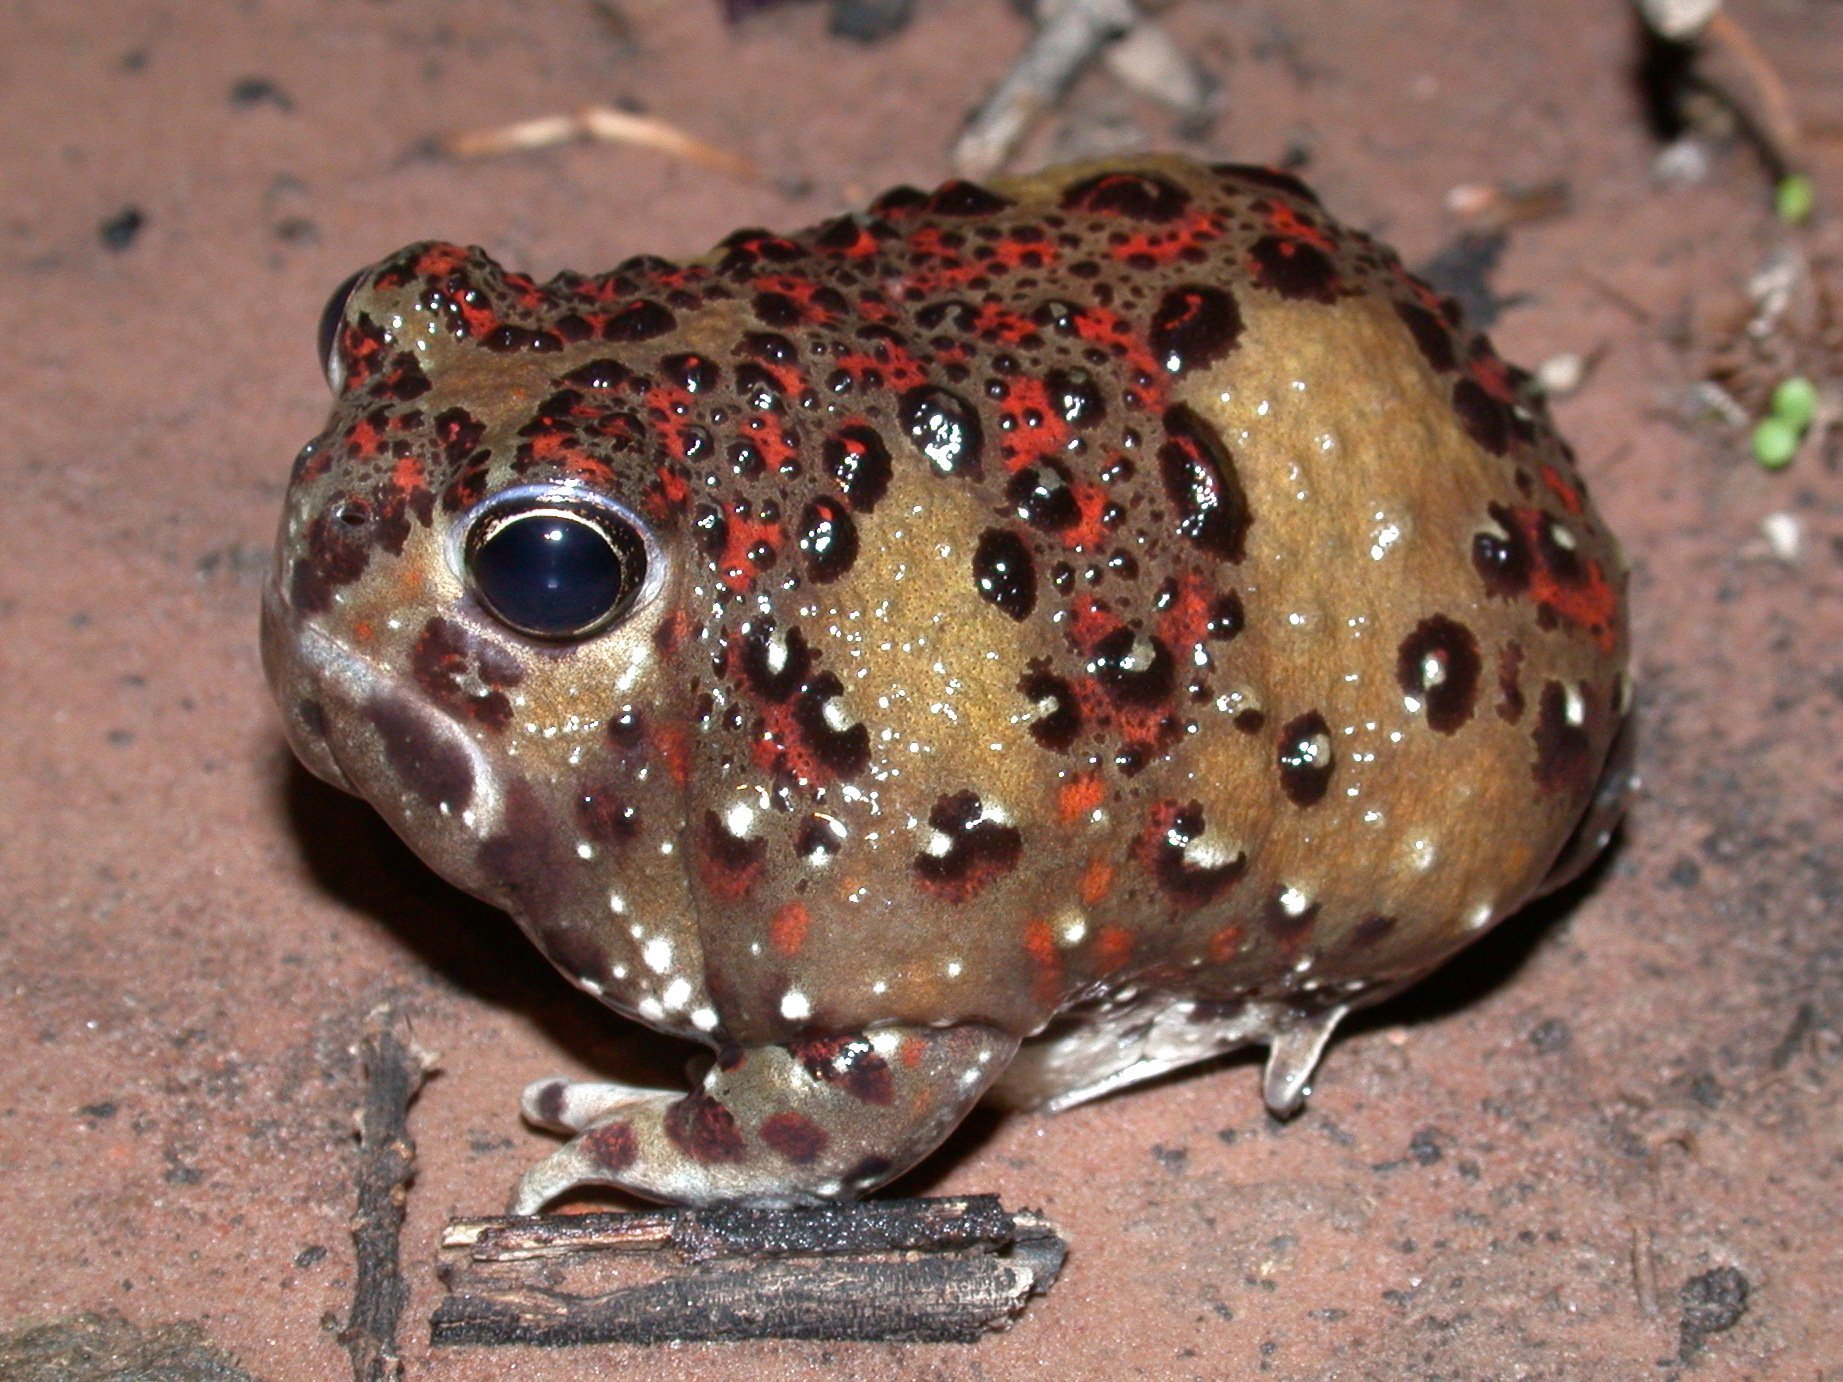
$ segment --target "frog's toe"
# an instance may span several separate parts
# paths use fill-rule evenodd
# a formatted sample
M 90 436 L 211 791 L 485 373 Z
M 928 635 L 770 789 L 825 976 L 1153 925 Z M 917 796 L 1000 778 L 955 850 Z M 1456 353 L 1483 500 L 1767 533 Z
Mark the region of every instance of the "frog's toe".
M 583 1186 L 612 1186 L 655 1200 L 696 1204 L 731 1202 L 784 1205 L 853 1198 L 890 1180 L 931 1152 L 1002 1072 L 1017 1049 L 1017 1038 L 993 1028 L 970 1024 L 950 1028 L 888 1027 L 866 1032 L 806 1035 L 789 1043 L 728 1050 L 692 1092 L 682 1095 L 618 1085 L 574 1085 L 562 1080 L 539 1081 L 525 1091 L 525 1113 L 532 1121 L 579 1134 L 529 1172 L 514 1191 L 511 1213 L 528 1215 L 563 1193 Z
M 671 1100 L 676 1096 L 671 1092 L 615 1082 L 572 1081 L 563 1077 L 553 1077 L 528 1084 L 521 1097 L 521 1112 L 528 1122 L 548 1130 L 567 1133 L 579 1133 L 605 1121 L 629 1105 L 649 1099 Z

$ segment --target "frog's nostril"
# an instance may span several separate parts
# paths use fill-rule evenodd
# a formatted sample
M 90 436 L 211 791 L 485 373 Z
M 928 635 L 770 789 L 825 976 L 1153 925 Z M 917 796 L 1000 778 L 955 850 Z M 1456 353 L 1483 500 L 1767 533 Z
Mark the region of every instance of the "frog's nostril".
M 333 511 L 334 518 L 343 525 L 350 528 L 359 528 L 364 526 L 371 520 L 371 507 L 362 499 L 347 499 L 336 505 Z

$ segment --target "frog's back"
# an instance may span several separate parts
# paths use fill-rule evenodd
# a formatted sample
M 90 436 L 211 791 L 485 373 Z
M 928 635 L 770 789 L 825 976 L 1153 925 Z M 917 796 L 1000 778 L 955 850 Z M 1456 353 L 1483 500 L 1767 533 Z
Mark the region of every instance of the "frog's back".
M 782 994 L 825 994 L 825 1021 L 982 1019 L 1029 1032 L 1065 1003 L 1130 982 L 1206 998 L 1380 992 L 1425 969 L 1535 892 L 1588 799 L 1623 707 L 1622 566 L 1564 447 L 1522 380 L 1383 247 L 1331 221 L 1301 184 L 1281 172 L 1153 160 L 1067 169 L 1014 183 L 887 194 L 869 210 L 791 237 L 733 236 L 713 267 L 752 290 L 742 343 L 815 464 L 725 470 L 695 527 L 716 534 L 706 595 L 725 611 L 702 631 L 718 671 L 704 761 L 720 797 L 799 807 L 750 813 L 741 837 L 712 814 L 701 932 L 713 970 L 780 954 L 778 979 L 731 998 L 773 1028 Z M 784 531 L 747 556 L 734 531 L 768 512 Z

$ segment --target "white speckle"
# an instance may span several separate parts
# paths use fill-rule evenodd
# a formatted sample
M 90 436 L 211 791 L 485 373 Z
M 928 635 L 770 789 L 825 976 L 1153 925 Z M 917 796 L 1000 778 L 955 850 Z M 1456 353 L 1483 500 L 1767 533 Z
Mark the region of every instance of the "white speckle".
M 1264 417 L 1268 416 L 1271 410 L 1271 404 L 1269 400 L 1262 400 L 1257 406 L 1255 410 L 1257 416 Z
M 1411 714 L 1418 713 L 1422 708 L 1422 702 L 1419 697 L 1412 695 L 1403 695 L 1403 707 Z
M 824 722 L 833 732 L 841 733 L 850 730 L 856 723 L 846 710 L 840 697 L 832 697 L 823 703 L 821 715 Z
M 975 1067 L 964 1072 L 960 1077 L 959 1082 L 965 1086 L 970 1086 L 976 1083 L 981 1077 L 981 1071 Z
M 577 979 L 578 985 L 585 991 L 599 998 L 604 992 L 604 987 L 598 982 L 585 976 Z
M 1494 909 L 1491 903 L 1487 902 L 1479 904 L 1467 918 L 1468 929 L 1476 930 L 1481 929 L 1491 922 L 1493 915 Z
M 808 997 L 797 990 L 790 990 L 781 997 L 780 1012 L 785 1019 L 792 1021 L 804 1020 L 811 1015 L 811 1006 Z
M 471 830 L 475 829 L 477 825 L 477 820 L 476 813 L 470 808 L 462 810 L 461 819 L 465 827 Z
M 683 1008 L 690 1001 L 692 986 L 688 979 L 681 976 L 672 980 L 663 991 L 661 996 L 666 1009 L 675 1011 Z
M 1398 524 L 1391 522 L 1385 522 L 1372 533 L 1372 544 L 1369 552 L 1373 560 L 1381 560 L 1387 553 L 1401 538 L 1401 530 Z
M 637 1005 L 638 1012 L 645 1018 L 652 1021 L 657 1021 L 664 1017 L 664 1008 L 658 999 L 649 995 L 641 999 Z
M 1787 512 L 1780 511 L 1769 514 L 1761 520 L 1760 527 L 1768 552 L 1774 559 L 1787 564 L 1795 563 L 1799 557 L 1802 545 L 1802 525 L 1797 517 Z
M 1384 818 L 1382 811 L 1372 809 L 1365 811 L 1363 818 L 1364 822 L 1370 824 L 1380 824 Z
M 1123 670 L 1135 673 L 1144 672 L 1152 666 L 1155 655 L 1155 648 L 1151 640 L 1142 635 L 1136 635 L 1126 655 L 1120 662 Z
M 1307 616 L 1300 612 L 1292 612 L 1287 615 L 1287 622 L 1290 626 L 1297 627 L 1304 626 L 1307 622 Z
M 1572 551 L 1576 549 L 1577 543 L 1575 536 L 1570 530 L 1558 522 L 1551 520 L 1548 526 L 1549 536 L 1555 545 L 1565 551 Z
M 642 958 L 647 967 L 656 973 L 663 974 L 671 967 L 673 955 L 673 947 L 670 941 L 662 937 L 654 937 L 646 942 L 642 954 Z
M 962 962 L 958 960 L 950 960 L 945 967 L 945 971 L 948 977 L 953 978 L 959 977 L 962 973 L 964 968 Z
M 884 1027 L 876 1029 L 869 1034 L 869 1041 L 875 1051 L 886 1059 L 895 1055 L 902 1045 L 902 1034 L 896 1029 Z
M 923 847 L 923 852 L 932 857 L 938 858 L 945 857 L 951 850 L 953 842 L 950 836 L 937 829 L 931 829 L 929 836 Z
M 756 814 L 755 809 L 743 801 L 738 800 L 733 802 L 725 809 L 724 824 L 727 833 L 738 839 L 748 840 Z
M 660 842 L 659 852 L 664 856 L 669 856 L 674 853 L 674 842 L 670 840 Z
M 576 845 L 576 853 L 579 859 L 587 861 L 593 858 L 595 852 L 593 847 L 588 841 L 579 841 Z
M 789 649 L 785 634 L 778 630 L 768 641 L 765 651 L 768 670 L 773 674 L 778 675 L 785 669 L 789 655 Z
M 617 981 L 623 981 L 628 977 L 629 971 L 627 966 L 623 963 L 618 963 L 610 966 L 610 974 L 613 979 Z
M 699 1007 L 690 1013 L 690 1021 L 698 1030 L 706 1032 L 714 1030 L 718 1023 L 718 1016 L 711 1007 Z
M 888 983 L 884 980 L 881 979 L 874 981 L 871 987 L 873 994 L 880 995 L 885 994 L 888 989 Z
M 1585 709 L 1584 699 L 1579 687 L 1570 685 L 1565 690 L 1564 716 L 1570 726 L 1578 727 L 1584 723 Z
M 1305 974 L 1311 969 L 1314 963 L 1314 957 L 1308 954 L 1299 959 L 1293 966 L 1293 972 L 1297 974 Z
M 1087 936 L 1088 924 L 1086 917 L 1079 913 L 1070 913 L 1064 915 L 1059 921 L 1057 929 L 1057 940 L 1063 947 L 1073 947 L 1080 944 Z
M 1417 870 L 1424 872 L 1431 868 L 1435 860 L 1437 853 L 1434 843 L 1426 838 L 1418 838 L 1410 844 L 1410 858 L 1413 865 Z
M 627 912 L 627 903 L 623 896 L 617 892 L 610 892 L 608 902 L 611 913 L 617 916 L 624 916 Z
M 1424 688 L 1430 690 L 1444 682 L 1446 678 L 1445 660 L 1438 653 L 1430 652 L 1423 657 L 1421 664 L 1421 679 Z
M 1310 898 L 1300 890 L 1289 886 L 1282 891 L 1279 898 L 1280 907 L 1290 917 L 1302 916 L 1312 904 Z

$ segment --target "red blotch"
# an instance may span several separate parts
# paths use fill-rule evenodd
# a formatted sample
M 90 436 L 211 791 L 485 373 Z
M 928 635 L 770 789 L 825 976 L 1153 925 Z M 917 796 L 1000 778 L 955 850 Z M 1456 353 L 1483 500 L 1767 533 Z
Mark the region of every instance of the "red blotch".
M 1060 820 L 1065 824 L 1072 824 L 1090 815 L 1101 806 L 1105 798 L 1105 790 L 1098 774 L 1084 773 L 1076 776 L 1060 788 L 1058 796 Z
M 829 1139 L 823 1128 L 811 1118 L 797 1112 L 787 1111 L 770 1116 L 759 1127 L 758 1134 L 762 1142 L 788 1162 L 798 1165 L 808 1165 L 817 1160 L 826 1149 Z
M 797 954 L 803 946 L 810 926 L 811 918 L 809 910 L 800 902 L 790 902 L 777 909 L 770 923 L 769 936 L 771 946 L 780 954 L 791 957 Z

